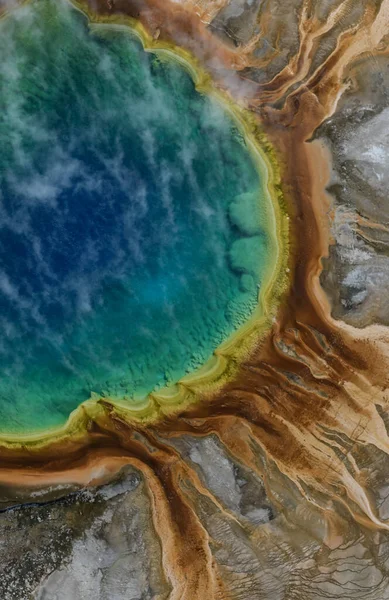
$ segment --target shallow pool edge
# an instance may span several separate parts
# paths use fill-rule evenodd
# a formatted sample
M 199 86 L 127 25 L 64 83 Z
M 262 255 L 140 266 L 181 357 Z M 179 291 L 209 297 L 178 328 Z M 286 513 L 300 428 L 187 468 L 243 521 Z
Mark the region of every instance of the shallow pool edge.
M 124 399 L 106 398 L 94 394 L 74 410 L 63 425 L 30 433 L 0 433 L 0 446 L 17 449 L 26 448 L 38 450 L 52 443 L 85 437 L 92 423 L 106 415 L 108 409 L 130 424 L 152 424 L 184 410 L 193 403 L 214 396 L 227 382 L 231 381 L 239 368 L 239 364 L 257 347 L 274 320 L 282 297 L 288 289 L 290 277 L 288 273 L 289 249 L 289 218 L 281 187 L 281 167 L 274 150 L 261 128 L 259 120 L 253 113 L 237 104 L 226 91 L 217 88 L 209 75 L 193 55 L 172 43 L 153 38 L 140 22 L 124 15 L 104 16 L 93 13 L 83 2 L 65 0 L 87 17 L 91 30 L 98 28 L 121 29 L 138 38 L 142 43 L 144 50 L 177 62 L 189 73 L 194 82 L 197 91 L 212 97 L 226 110 L 239 130 L 245 141 L 263 182 L 263 189 L 267 191 L 266 215 L 267 219 L 266 231 L 269 242 L 269 252 L 272 262 L 267 264 L 259 294 L 256 309 L 251 317 L 214 351 L 213 356 L 200 368 L 180 379 L 175 385 L 153 392 L 141 403 L 131 404 Z M 32 0 L 26 0 L 23 5 L 27 4 Z M 5 18 L 8 13 L 4 13 L 1 18 Z

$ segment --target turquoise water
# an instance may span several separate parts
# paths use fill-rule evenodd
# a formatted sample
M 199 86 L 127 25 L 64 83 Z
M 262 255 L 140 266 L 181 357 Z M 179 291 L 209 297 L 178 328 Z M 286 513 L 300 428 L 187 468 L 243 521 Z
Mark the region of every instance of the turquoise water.
M 63 1 L 38 0 L 9 15 L 0 26 L 0 430 L 26 432 L 64 423 L 71 411 L 94 392 L 136 402 L 152 391 L 173 383 L 206 362 L 218 345 L 248 318 L 255 307 L 263 269 L 267 256 L 267 239 L 261 227 L 261 203 L 266 203 L 260 178 L 243 139 L 223 108 L 213 100 L 197 92 L 189 75 L 178 65 L 146 52 L 130 32 L 99 27 L 90 32 L 86 18 Z

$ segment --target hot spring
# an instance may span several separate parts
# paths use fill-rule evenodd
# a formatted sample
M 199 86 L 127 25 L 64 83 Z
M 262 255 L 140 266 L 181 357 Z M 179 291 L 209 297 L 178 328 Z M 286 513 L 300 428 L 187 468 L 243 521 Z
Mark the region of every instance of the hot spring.
M 189 73 L 177 61 L 146 51 L 129 28 L 90 27 L 86 17 L 64 1 L 36 0 L 10 13 L 0 24 L 0 310 L 0 429 L 4 432 L 31 432 L 64 424 L 72 410 L 94 393 L 137 404 L 154 391 L 173 384 L 206 363 L 217 347 L 249 319 L 256 308 L 271 245 L 265 217 L 271 203 L 265 182 L 242 134 L 226 108 L 211 95 L 198 93 Z

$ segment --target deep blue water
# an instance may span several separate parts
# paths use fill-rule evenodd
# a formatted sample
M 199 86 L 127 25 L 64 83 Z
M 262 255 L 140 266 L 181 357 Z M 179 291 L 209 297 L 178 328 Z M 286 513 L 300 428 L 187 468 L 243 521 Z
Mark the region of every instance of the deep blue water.
M 197 93 L 189 75 L 175 63 L 145 52 L 139 42 L 126 32 L 99 28 L 91 34 L 85 18 L 62 1 L 37 0 L 0 23 L 0 279 L 0 430 L 32 430 L 63 423 L 71 411 L 94 392 L 135 401 L 155 389 L 176 382 L 180 377 L 205 363 L 216 347 L 250 316 L 256 304 L 262 268 L 266 260 L 266 238 L 261 229 L 261 203 L 266 201 L 257 170 L 242 138 L 222 107 L 210 98 Z

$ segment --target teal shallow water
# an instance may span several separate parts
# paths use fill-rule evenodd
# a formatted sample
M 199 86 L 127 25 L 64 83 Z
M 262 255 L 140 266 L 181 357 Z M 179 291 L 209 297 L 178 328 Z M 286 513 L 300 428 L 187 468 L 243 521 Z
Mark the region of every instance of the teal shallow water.
M 63 424 L 73 409 L 95 393 L 136 402 L 152 391 L 173 383 L 206 362 L 214 350 L 249 318 L 255 308 L 266 262 L 269 258 L 262 210 L 269 201 L 250 153 L 231 118 L 216 101 L 197 92 L 189 75 L 176 63 L 146 52 L 129 32 L 100 27 L 90 32 L 86 18 L 63 1 L 38 0 L 8 16 L 0 25 L 0 431 L 28 432 Z

